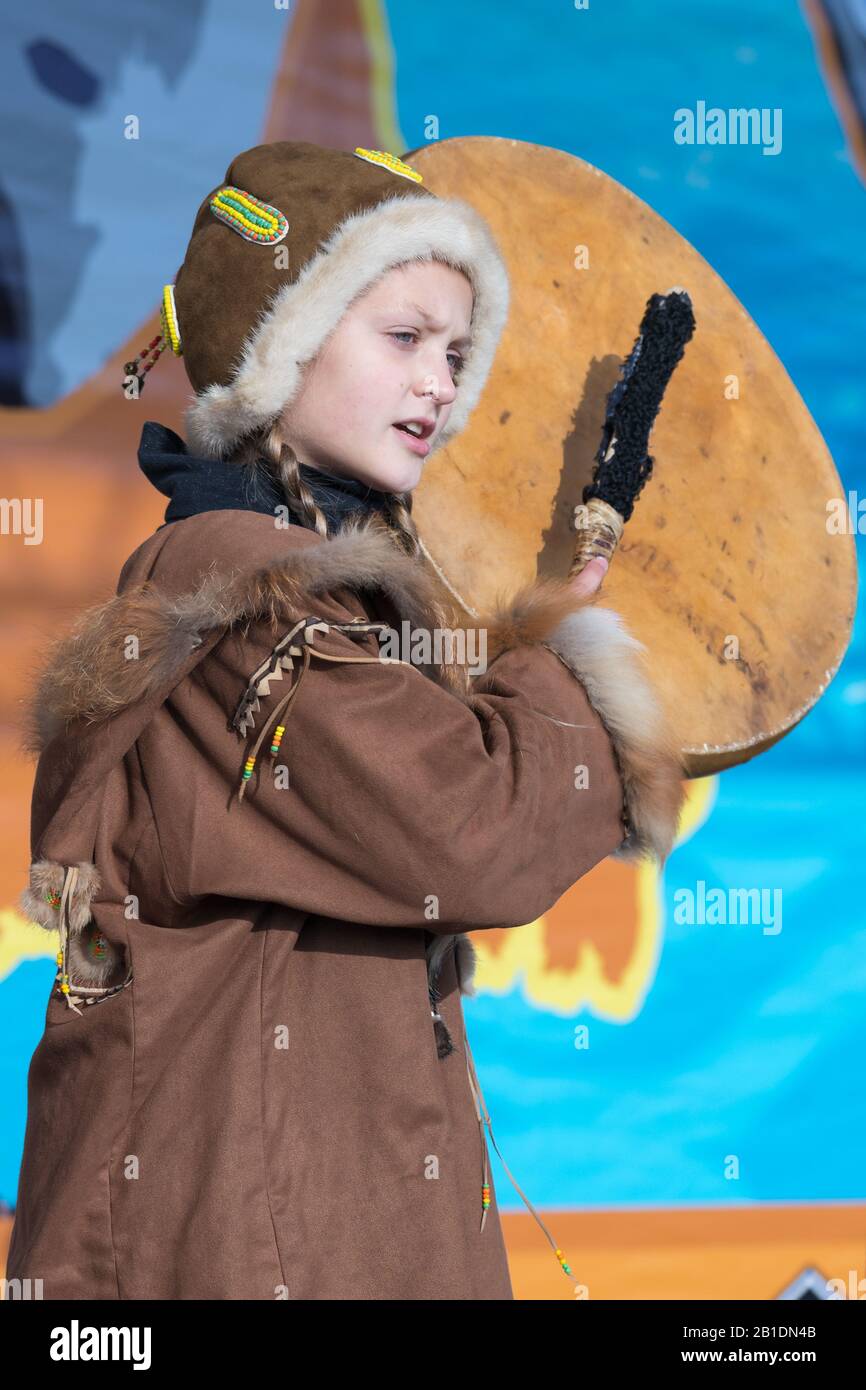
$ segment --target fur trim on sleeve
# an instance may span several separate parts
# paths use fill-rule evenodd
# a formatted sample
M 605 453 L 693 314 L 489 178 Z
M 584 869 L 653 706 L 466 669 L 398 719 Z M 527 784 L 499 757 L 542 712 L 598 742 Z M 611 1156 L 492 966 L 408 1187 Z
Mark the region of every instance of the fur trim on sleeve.
M 682 785 L 685 773 L 676 737 L 642 659 L 647 648 L 627 630 L 619 614 L 596 603 L 597 595 L 580 600 L 564 580 L 540 580 L 523 587 L 509 602 L 499 604 L 489 622 L 488 650 L 496 654 L 511 647 L 536 643 L 550 648 L 582 683 L 591 704 L 609 733 L 622 777 L 629 833 L 613 857 L 625 861 L 654 858 L 661 867 L 673 847 L 685 794 Z

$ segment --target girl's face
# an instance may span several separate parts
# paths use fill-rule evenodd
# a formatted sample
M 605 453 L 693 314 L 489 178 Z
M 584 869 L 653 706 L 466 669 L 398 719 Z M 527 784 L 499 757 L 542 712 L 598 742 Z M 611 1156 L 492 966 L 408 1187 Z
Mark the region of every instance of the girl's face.
M 468 349 L 473 298 L 472 287 L 463 273 L 436 261 L 392 268 L 349 308 L 314 360 L 307 366 L 299 393 L 282 414 L 282 439 L 292 447 L 300 461 L 337 475 L 351 477 L 383 492 L 411 492 L 419 481 L 432 436 L 442 432 L 458 390 L 459 368 Z M 425 421 L 426 444 L 395 426 L 408 420 Z

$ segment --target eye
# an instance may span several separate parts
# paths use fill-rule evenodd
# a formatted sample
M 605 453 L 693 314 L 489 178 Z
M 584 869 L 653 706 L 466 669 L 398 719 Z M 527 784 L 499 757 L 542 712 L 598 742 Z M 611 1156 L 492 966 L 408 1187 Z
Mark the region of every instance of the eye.
M 452 377 L 455 379 L 465 364 L 465 360 L 462 354 L 455 352 L 447 354 L 448 360 L 452 363 L 451 367 Z M 419 335 L 417 330 L 395 330 L 389 331 L 388 335 L 397 340 L 408 338 L 413 343 L 418 340 Z

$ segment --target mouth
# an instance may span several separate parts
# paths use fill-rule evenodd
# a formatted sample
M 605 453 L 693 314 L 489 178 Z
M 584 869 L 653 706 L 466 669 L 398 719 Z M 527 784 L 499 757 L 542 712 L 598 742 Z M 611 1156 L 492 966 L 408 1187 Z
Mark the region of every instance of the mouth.
M 430 420 L 417 419 L 395 423 L 392 427 L 398 431 L 405 442 L 412 451 L 420 456 L 424 456 L 429 452 L 430 446 L 428 441 L 435 429 L 435 422 Z

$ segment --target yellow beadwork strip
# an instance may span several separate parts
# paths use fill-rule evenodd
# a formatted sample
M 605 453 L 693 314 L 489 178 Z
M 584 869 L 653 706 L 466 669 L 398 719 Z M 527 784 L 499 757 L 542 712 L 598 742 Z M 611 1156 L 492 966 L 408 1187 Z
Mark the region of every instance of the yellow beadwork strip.
M 259 224 L 263 222 L 273 230 L 279 227 L 279 220 L 275 215 L 269 214 L 266 208 L 257 209 L 248 197 L 238 194 L 234 194 L 228 199 L 221 194 L 219 198 L 219 203 L 229 214 L 237 217 L 257 230 L 263 230 Z M 234 204 L 239 203 L 250 211 L 251 216 L 246 219 Z
M 241 190 L 234 188 L 222 189 L 222 193 L 230 193 L 234 199 L 250 209 L 250 211 L 270 222 L 275 226 L 279 226 L 279 218 L 275 211 L 265 204 L 255 199 Z
M 288 232 L 289 224 L 283 213 L 235 186 L 225 186 L 210 200 L 210 208 L 216 217 L 248 240 L 270 245 L 281 241 Z M 248 216 L 235 205 L 248 210 Z
M 410 166 L 396 156 L 384 151 L 367 149 L 363 147 L 356 147 L 354 151 L 355 155 L 369 162 L 377 164 L 394 173 L 419 183 L 423 183 L 423 176 Z
M 178 323 L 173 284 L 166 284 L 163 289 L 163 295 L 161 307 L 161 319 L 163 336 L 169 343 L 174 354 L 178 356 L 183 354 Z

